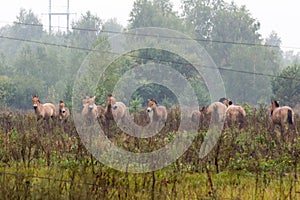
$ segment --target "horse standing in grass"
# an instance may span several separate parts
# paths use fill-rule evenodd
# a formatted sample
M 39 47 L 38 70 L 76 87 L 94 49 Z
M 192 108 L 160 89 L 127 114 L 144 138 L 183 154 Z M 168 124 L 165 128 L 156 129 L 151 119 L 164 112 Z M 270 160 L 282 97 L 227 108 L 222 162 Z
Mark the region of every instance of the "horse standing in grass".
M 38 95 L 37 97 L 36 95 L 32 97 L 32 101 L 33 107 L 35 111 L 35 113 L 37 117 L 37 121 L 40 123 L 41 119 L 46 120 L 48 126 L 49 126 L 50 118 L 51 118 L 53 122 L 55 121 L 56 113 L 56 108 L 54 104 L 50 103 L 41 104 L 39 100 Z
M 274 132 L 275 127 L 277 124 L 280 128 L 281 133 L 281 137 L 284 142 L 285 138 L 285 129 L 286 125 L 288 125 L 288 129 L 293 128 L 291 129 L 295 130 L 295 123 L 294 116 L 294 112 L 291 107 L 287 106 L 280 107 L 278 102 L 276 101 L 271 101 L 270 109 L 271 113 L 272 127 L 272 132 Z
M 153 123 L 158 125 L 162 124 L 166 125 L 167 117 L 168 115 L 167 110 L 165 106 L 158 106 L 156 100 L 154 99 L 149 99 L 148 102 L 147 110 L 146 110 L 149 115 L 150 119 L 150 123 Z
M 220 98 L 219 101 L 220 102 L 227 106 L 228 107 L 231 101 L 228 99 L 224 97 L 222 98 Z
M 70 116 L 70 111 L 65 105 L 64 101 L 60 100 L 62 101 L 59 101 L 59 120 L 64 121 L 62 122 L 67 122 Z
M 90 125 L 91 124 L 96 121 L 99 114 L 98 113 L 98 109 L 95 103 L 95 97 L 96 99 L 95 95 L 94 97 L 85 98 L 83 102 L 82 100 L 83 105 L 82 116 L 84 117 L 86 124 Z
M 226 125 L 227 127 L 231 126 L 235 124 L 238 125 L 239 128 L 242 128 L 245 122 L 246 114 L 246 113 L 243 107 L 242 106 L 234 105 L 233 105 L 232 101 L 229 101 L 229 105 L 227 109 L 226 110 Z
M 107 116 L 107 118 L 113 118 L 109 120 L 115 120 L 117 122 L 119 121 L 124 122 L 126 115 L 127 110 L 126 105 L 122 102 L 116 102 L 115 97 L 114 99 L 113 95 L 109 94 L 108 97 L 108 99 L 106 105 L 105 112 Z
M 41 104 L 39 100 L 38 96 L 34 95 L 32 99 L 33 107 L 38 120 L 42 119 L 49 120 L 50 118 L 54 119 L 56 116 L 56 108 L 54 104 L 50 103 Z
M 119 121 L 124 122 L 126 115 L 127 110 L 126 105 L 122 102 L 116 102 L 115 98 L 111 95 L 108 95 L 108 97 L 110 101 L 112 110 L 112 115 L 113 113 L 114 120 L 118 122 Z
M 213 124 L 217 123 L 219 124 L 223 124 L 225 120 L 225 115 L 227 107 L 224 103 L 218 102 L 212 102 L 207 108 L 203 109 L 203 110 L 207 116 L 208 114 L 211 118 L 211 122 L 212 120 Z

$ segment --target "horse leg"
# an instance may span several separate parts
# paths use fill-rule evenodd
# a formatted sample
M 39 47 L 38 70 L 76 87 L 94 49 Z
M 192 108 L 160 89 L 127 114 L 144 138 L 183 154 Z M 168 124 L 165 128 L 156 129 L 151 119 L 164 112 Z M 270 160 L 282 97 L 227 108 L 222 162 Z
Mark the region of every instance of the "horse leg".
M 280 143 L 279 143 L 275 129 L 275 126 L 277 126 L 273 123 L 272 122 L 270 129 L 270 133 L 271 137 L 275 142 L 278 146 Z
M 286 139 L 287 141 L 289 131 L 288 131 L 286 126 L 282 123 L 280 125 L 281 139 L 282 142 L 286 142 Z

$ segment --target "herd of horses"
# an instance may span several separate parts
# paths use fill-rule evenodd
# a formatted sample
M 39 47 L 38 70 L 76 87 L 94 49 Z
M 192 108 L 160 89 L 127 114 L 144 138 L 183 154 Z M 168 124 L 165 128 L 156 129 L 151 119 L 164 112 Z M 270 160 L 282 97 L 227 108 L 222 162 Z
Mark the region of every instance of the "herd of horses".
M 106 106 L 104 107 L 95 104 L 96 96 L 87 96 L 82 99 L 82 109 L 81 114 L 87 123 L 91 123 L 99 119 L 107 127 L 109 127 L 110 123 L 114 121 L 120 123 L 124 123 L 128 114 L 127 107 L 123 102 L 117 101 L 113 95 L 109 94 L 107 97 Z M 224 123 L 225 127 L 230 127 L 234 125 L 240 128 L 243 128 L 243 124 L 246 119 L 246 113 L 243 107 L 239 105 L 234 105 L 228 98 L 221 98 L 218 102 L 214 102 L 209 105 L 192 111 L 190 116 L 192 121 L 198 124 L 204 115 L 210 115 L 211 120 L 220 123 Z M 37 96 L 35 94 L 32 98 L 33 107 L 38 120 L 44 119 L 45 120 L 53 119 L 57 117 L 60 120 L 65 122 L 69 120 L 70 116 L 70 110 L 65 105 L 63 101 L 59 101 L 58 112 L 56 110 L 56 106 L 51 103 L 47 103 L 41 104 Z M 295 129 L 295 115 L 293 109 L 288 106 L 283 106 L 281 107 L 277 101 L 271 101 L 270 108 L 272 126 L 273 132 L 275 127 L 279 125 L 282 136 L 286 126 L 291 127 Z M 147 115 L 150 119 L 150 123 L 166 124 L 168 116 L 168 112 L 166 106 L 158 105 L 155 99 L 149 99 L 147 107 L 145 111 Z

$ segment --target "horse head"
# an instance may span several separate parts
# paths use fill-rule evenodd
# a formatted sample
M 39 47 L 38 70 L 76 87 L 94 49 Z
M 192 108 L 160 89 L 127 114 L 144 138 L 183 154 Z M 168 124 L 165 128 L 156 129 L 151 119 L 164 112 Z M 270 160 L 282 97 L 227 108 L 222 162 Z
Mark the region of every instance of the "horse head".
M 32 99 L 33 107 L 35 110 L 38 108 L 38 105 L 40 102 L 37 95 L 34 95 Z
M 61 100 L 59 103 L 59 110 L 61 113 L 65 113 L 66 111 L 64 101 Z
M 272 101 L 271 102 L 270 106 L 271 116 L 273 113 L 274 109 L 279 107 L 279 105 L 278 101 L 274 100 Z
M 89 97 L 87 101 L 87 103 L 89 111 L 92 111 L 94 109 L 96 96 L 92 96 L 94 97 Z
M 151 112 L 153 109 L 153 107 L 157 105 L 157 103 L 155 99 L 149 99 L 148 101 L 147 112 Z
M 116 110 L 118 107 L 116 103 L 116 101 L 112 94 L 109 94 L 108 97 L 107 105 L 109 105 L 113 108 L 112 109 Z

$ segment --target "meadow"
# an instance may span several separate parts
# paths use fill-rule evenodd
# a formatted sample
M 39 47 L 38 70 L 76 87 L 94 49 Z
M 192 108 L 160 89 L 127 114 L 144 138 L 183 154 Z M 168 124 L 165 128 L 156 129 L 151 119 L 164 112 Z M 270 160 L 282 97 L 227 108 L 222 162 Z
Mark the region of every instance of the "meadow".
M 136 173 L 122 172 L 108 167 L 95 159 L 87 150 L 81 141 L 72 120 L 63 125 L 59 121 L 51 122 L 50 128 L 38 123 L 33 112 L 11 110 L 1 111 L 0 116 L 0 199 L 237 199 L 300 199 L 299 169 L 300 137 L 296 132 L 290 132 L 295 138 L 289 142 L 280 141 L 278 129 L 273 136 L 270 131 L 270 116 L 268 107 L 262 105 L 254 110 L 245 104 L 247 116 L 243 129 L 233 127 L 224 129 L 222 134 L 214 148 L 205 158 L 200 159 L 199 150 L 208 128 L 209 119 L 202 117 L 197 136 L 189 148 L 174 164 L 156 171 L 144 173 Z M 167 123 L 159 135 L 149 139 L 137 139 L 126 135 L 113 124 L 110 130 L 113 135 L 110 139 L 117 145 L 132 151 L 151 151 L 164 145 L 174 137 L 179 123 L 179 110 L 169 111 Z M 143 120 L 143 113 L 134 113 L 136 122 L 140 124 L 147 123 L 147 120 Z M 296 121 L 297 130 L 299 130 L 299 119 L 297 116 Z

